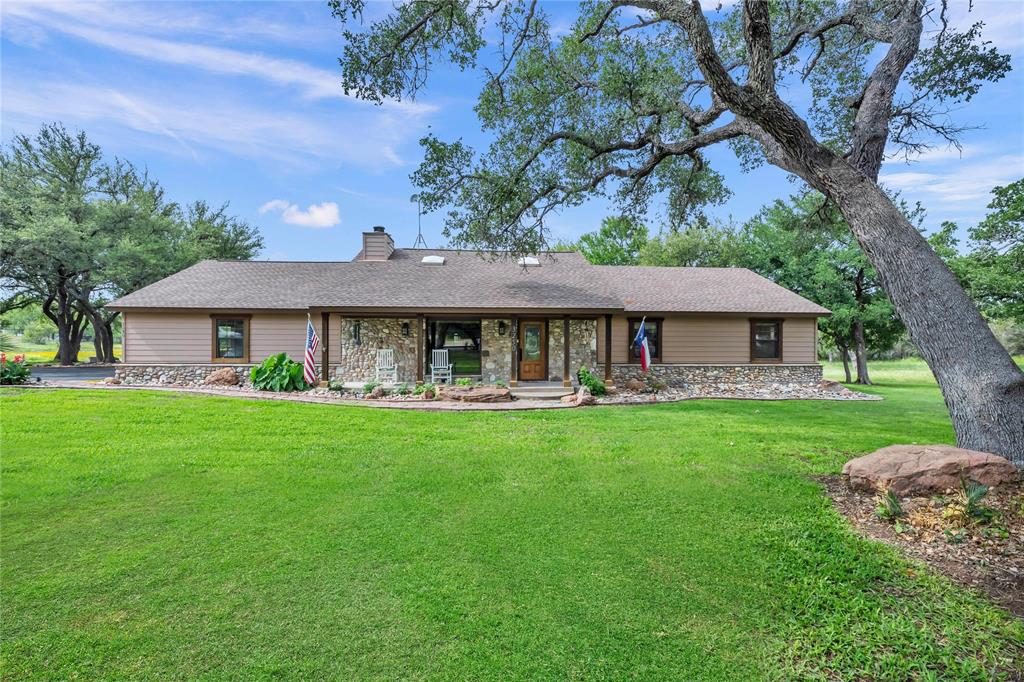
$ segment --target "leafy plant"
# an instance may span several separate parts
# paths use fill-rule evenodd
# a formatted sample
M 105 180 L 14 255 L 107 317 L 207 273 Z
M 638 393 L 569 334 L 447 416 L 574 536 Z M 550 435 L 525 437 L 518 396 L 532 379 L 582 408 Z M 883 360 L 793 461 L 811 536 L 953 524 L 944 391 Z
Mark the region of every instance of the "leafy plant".
M 252 368 L 250 376 L 253 387 L 257 390 L 266 390 L 278 392 L 304 390 L 308 388 L 303 375 L 303 365 L 290 359 L 284 352 L 268 357 L 259 365 Z
M 499 380 L 494 382 L 495 387 L 502 388 L 506 388 L 507 386 L 508 385 L 504 382 Z
M 957 493 L 954 500 L 947 508 L 944 514 L 947 518 L 952 518 L 965 523 L 972 521 L 979 523 L 987 523 L 993 520 L 999 513 L 995 510 L 980 503 L 989 492 L 989 487 L 977 481 L 964 481 L 962 484 L 961 490 Z
M 876 500 L 878 504 L 875 511 L 876 515 L 881 519 L 893 522 L 902 517 L 904 513 L 899 497 L 890 489 L 883 494 L 879 495 Z
M 331 380 L 328 385 L 329 390 L 341 392 L 345 390 L 344 382 L 339 380 Z
M 395 391 L 396 394 L 404 396 L 410 394 L 410 389 L 406 383 L 401 383 L 396 386 Z
M 364 384 L 363 389 L 363 394 L 369 394 L 373 392 L 377 388 L 381 386 L 380 382 L 372 381 L 373 382 L 368 382 Z
M 961 544 L 967 539 L 968 533 L 966 529 L 945 529 L 943 532 L 946 539 L 949 544 Z
M 603 396 L 606 392 L 606 388 L 603 382 L 595 377 L 586 366 L 581 366 L 577 374 L 577 377 L 581 385 L 587 387 L 591 394 L 595 396 Z
M 0 384 L 8 385 L 25 383 L 29 378 L 31 373 L 23 354 L 14 356 L 13 360 L 7 360 L 6 353 L 0 352 Z
M 474 382 L 470 378 L 462 377 L 464 378 L 459 378 L 455 380 L 456 385 L 465 387 L 472 386 Z
M 432 394 L 432 395 L 436 395 L 436 388 L 434 384 L 430 383 L 425 383 L 416 386 L 413 392 L 413 394 L 417 396 L 421 396 L 428 392 Z

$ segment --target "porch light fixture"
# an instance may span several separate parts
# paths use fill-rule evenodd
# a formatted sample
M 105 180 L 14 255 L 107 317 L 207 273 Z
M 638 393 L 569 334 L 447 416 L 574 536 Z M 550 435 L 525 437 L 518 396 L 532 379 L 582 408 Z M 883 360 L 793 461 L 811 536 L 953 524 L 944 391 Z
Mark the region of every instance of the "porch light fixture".
M 410 326 L 408 322 L 403 322 L 401 329 L 402 336 L 406 337 L 410 337 Z
M 361 346 L 361 336 L 360 323 L 357 322 L 353 324 L 352 333 L 352 337 L 354 342 L 356 346 Z
M 505 321 L 498 321 L 498 334 L 501 336 L 505 336 L 507 329 Z

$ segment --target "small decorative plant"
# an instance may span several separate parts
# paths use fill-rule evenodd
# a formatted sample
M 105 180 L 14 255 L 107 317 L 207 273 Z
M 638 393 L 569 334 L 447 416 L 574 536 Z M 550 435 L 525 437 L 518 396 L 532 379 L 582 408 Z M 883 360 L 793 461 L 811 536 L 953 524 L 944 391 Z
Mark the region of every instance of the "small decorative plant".
M 395 394 L 404 396 L 410 394 L 410 389 L 406 383 L 401 383 L 396 386 L 395 390 Z
M 7 360 L 7 354 L 0 352 L 0 384 L 6 385 L 21 384 L 25 383 L 30 377 L 30 370 L 26 362 L 23 354 L 15 355 L 12 360 Z
M 268 357 L 259 365 L 252 368 L 250 376 L 253 387 L 257 390 L 264 390 L 281 392 L 305 390 L 309 388 L 303 377 L 303 365 L 290 359 L 284 352 Z
M 331 380 L 328 385 L 329 390 L 334 391 L 341 392 L 345 390 L 344 382 L 339 380 Z
M 980 524 L 988 523 L 998 516 L 998 511 L 980 503 L 989 492 L 989 487 L 979 482 L 973 481 L 962 481 L 962 488 L 956 495 L 953 502 L 948 506 L 944 512 L 945 517 L 963 525 L 973 522 Z
M 463 377 L 456 379 L 455 383 L 459 386 L 468 387 L 473 385 L 473 381 L 469 378 Z
M 364 384 L 363 389 L 363 393 L 368 395 L 372 393 L 375 389 L 381 386 L 380 382 L 371 381 L 373 382 L 368 382 Z
M 424 399 L 432 399 L 436 394 L 436 388 L 434 384 L 430 383 L 425 383 L 416 386 L 413 392 L 414 395 L 422 397 Z
M 884 494 L 879 495 L 876 500 L 878 504 L 874 513 L 881 519 L 894 523 L 904 515 L 904 512 L 899 497 L 891 490 L 886 490 Z
M 581 385 L 587 387 L 591 394 L 595 396 L 603 396 L 606 392 L 606 388 L 603 382 L 595 377 L 586 366 L 582 366 L 577 373 L 577 377 Z
M 508 385 L 504 382 L 499 380 L 494 382 L 495 387 L 500 388 L 506 388 L 507 386 Z

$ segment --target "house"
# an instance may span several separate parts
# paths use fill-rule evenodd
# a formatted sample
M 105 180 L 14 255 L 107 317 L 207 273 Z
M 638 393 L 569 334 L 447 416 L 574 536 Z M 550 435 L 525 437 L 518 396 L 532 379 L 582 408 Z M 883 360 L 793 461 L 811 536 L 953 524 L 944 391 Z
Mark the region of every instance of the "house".
M 349 262 L 204 261 L 113 302 L 110 307 L 122 313 L 124 326 L 123 362 L 116 372 L 124 383 L 201 383 L 208 373 L 228 365 L 245 377 L 249 366 L 283 350 L 298 361 L 303 357 L 307 314 L 313 320 L 322 341 L 318 371 L 324 380 L 361 382 L 373 379 L 377 348 L 393 348 L 399 361 L 399 381 L 413 383 L 428 380 L 431 349 L 448 348 L 455 375 L 510 383 L 554 381 L 568 387 L 582 365 L 610 384 L 640 375 L 639 357 L 631 342 L 644 317 L 653 358 L 652 375 L 666 383 L 817 382 L 822 377 L 816 354 L 816 319 L 830 312 L 744 268 L 675 268 L 591 265 L 578 252 L 550 252 L 513 260 L 499 254 L 437 249 L 400 249 L 381 226 L 363 234 L 363 249 Z

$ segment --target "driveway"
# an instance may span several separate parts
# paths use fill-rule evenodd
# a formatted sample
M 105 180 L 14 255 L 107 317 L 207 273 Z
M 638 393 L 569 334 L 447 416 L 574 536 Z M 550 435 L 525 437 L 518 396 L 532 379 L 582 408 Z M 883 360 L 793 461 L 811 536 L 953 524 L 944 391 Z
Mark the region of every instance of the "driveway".
M 57 382 L 76 381 L 98 381 L 114 375 L 114 366 L 102 366 L 96 367 L 85 365 L 63 367 L 59 366 L 51 367 L 31 367 L 32 377 L 38 377 L 44 380 Z

